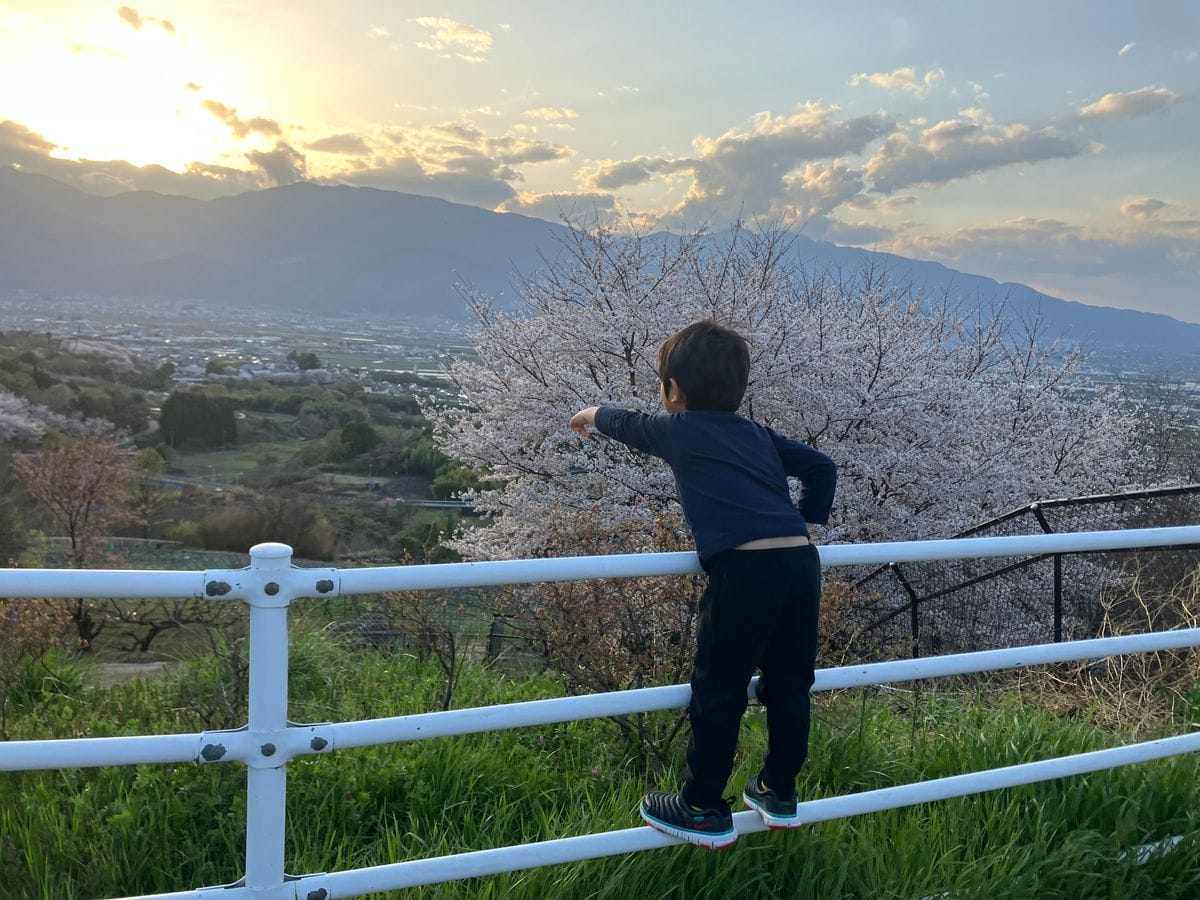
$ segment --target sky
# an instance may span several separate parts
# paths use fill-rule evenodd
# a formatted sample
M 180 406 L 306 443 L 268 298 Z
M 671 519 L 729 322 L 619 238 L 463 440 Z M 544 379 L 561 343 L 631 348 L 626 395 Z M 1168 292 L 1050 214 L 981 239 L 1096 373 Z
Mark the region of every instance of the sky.
M 1077 0 L 937 3 L 618 0 L 589 4 L 542 0 L 423 3 L 406 0 L 139 0 L 134 7 L 80 0 L 0 0 L 0 163 L 45 174 L 99 195 L 141 189 L 207 199 L 305 180 L 392 189 L 548 219 L 598 216 L 621 227 L 688 229 L 742 218 L 789 223 L 810 237 L 924 259 L 1086 303 L 1158 312 L 1200 323 L 1200 4 L 1190 0 L 1102 4 Z

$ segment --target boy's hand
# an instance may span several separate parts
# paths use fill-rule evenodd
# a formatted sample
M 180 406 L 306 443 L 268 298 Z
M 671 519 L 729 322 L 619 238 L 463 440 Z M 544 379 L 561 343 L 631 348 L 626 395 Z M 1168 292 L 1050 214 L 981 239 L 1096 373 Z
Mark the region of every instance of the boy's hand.
M 570 427 L 584 437 L 588 437 L 588 427 L 595 427 L 595 415 L 598 409 L 596 405 L 581 410 L 572 417 L 569 423 Z

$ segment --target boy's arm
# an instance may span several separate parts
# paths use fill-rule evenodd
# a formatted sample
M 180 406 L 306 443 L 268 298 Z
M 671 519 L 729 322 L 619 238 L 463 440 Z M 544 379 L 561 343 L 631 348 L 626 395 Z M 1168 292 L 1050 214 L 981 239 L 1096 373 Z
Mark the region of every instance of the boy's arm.
M 607 436 L 652 455 L 667 459 L 670 454 L 670 443 L 666 430 L 667 417 L 650 415 L 608 406 L 592 406 L 579 411 L 570 421 L 570 427 L 584 436 L 588 436 L 587 428 L 591 426 Z
M 768 430 L 782 461 L 786 475 L 800 479 L 803 489 L 799 510 L 806 521 L 821 525 L 827 525 L 832 506 L 836 487 L 837 469 L 832 459 L 823 453 L 805 444 L 782 437 L 772 430 Z

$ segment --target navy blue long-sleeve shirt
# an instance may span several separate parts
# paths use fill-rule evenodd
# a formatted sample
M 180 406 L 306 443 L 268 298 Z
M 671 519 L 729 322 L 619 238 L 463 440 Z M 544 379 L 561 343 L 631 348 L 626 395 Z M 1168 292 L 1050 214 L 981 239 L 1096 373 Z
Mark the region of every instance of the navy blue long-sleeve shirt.
M 809 446 L 783 437 L 771 429 L 732 412 L 700 410 L 654 416 L 602 405 L 595 415 L 595 426 L 602 434 L 665 460 L 675 476 L 680 502 L 702 563 L 724 550 L 757 539 L 809 534 L 805 523 L 827 524 L 836 486 L 836 466 L 828 456 Z M 804 487 L 798 509 L 791 501 L 787 480 L 789 476 L 798 478 Z

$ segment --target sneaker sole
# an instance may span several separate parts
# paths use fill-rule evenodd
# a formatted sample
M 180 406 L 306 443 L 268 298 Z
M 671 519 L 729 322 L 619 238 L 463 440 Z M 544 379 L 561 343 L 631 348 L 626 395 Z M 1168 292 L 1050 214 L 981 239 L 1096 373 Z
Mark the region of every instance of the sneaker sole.
M 640 816 L 649 826 L 660 832 L 683 841 L 712 850 L 720 850 L 730 846 L 738 840 L 739 835 L 735 829 L 726 832 L 714 833 L 693 831 L 677 827 L 658 820 L 639 808 Z
M 743 793 L 742 798 L 746 806 L 759 814 L 770 830 L 790 830 L 801 827 L 798 813 L 788 816 L 783 816 L 769 812 L 751 798 L 747 793 Z

